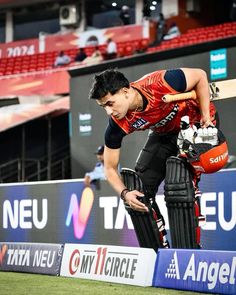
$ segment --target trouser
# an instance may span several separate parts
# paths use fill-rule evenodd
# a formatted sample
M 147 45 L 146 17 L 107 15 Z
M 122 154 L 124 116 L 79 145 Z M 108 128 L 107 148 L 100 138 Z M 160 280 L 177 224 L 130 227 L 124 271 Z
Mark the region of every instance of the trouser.
M 136 162 L 135 170 L 137 174 L 138 174 L 149 193 L 151 196 L 155 197 L 157 191 L 159 186 L 165 177 L 166 171 L 166 163 L 167 159 L 171 156 L 176 156 L 178 152 L 177 141 L 177 134 L 172 134 L 160 135 L 154 132 L 150 133 L 144 146 Z

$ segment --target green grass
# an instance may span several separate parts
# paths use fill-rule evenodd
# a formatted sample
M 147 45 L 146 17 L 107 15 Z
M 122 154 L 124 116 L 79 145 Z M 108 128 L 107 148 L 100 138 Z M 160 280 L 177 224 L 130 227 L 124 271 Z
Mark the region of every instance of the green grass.
M 119 295 L 129 295 L 127 294 L 138 295 L 152 294 L 159 295 L 179 295 L 202 294 L 204 293 L 199 293 L 187 291 L 179 291 L 170 289 L 166 289 L 149 287 L 141 287 L 97 281 L 63 277 L 59 277 L 35 274 L 8 272 L 0 272 L 0 295 L 56 295 L 62 295 L 66 294 L 71 295 Z

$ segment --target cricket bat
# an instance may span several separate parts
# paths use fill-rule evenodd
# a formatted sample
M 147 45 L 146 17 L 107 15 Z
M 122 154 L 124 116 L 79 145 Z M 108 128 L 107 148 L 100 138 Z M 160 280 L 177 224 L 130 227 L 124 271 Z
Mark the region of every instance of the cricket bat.
M 225 99 L 229 98 L 236 97 L 236 79 L 228 79 L 230 80 L 226 80 L 209 83 L 210 92 L 212 101 L 213 100 Z M 167 103 L 175 101 L 177 101 L 189 99 L 197 99 L 197 97 L 196 93 L 193 89 L 192 91 L 182 93 L 174 94 L 167 94 L 162 97 L 162 100 Z

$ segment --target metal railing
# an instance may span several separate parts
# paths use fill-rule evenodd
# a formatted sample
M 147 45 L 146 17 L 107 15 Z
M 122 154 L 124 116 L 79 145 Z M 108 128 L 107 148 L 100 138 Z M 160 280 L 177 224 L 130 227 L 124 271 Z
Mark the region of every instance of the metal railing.
M 23 160 L 19 158 L 9 161 L 0 165 L 0 183 L 11 182 L 39 181 L 45 180 L 49 180 L 64 179 L 71 177 L 71 173 L 70 154 L 68 146 L 65 146 L 52 153 L 51 158 L 49 163 L 47 156 L 39 159 L 30 159 L 28 158 Z

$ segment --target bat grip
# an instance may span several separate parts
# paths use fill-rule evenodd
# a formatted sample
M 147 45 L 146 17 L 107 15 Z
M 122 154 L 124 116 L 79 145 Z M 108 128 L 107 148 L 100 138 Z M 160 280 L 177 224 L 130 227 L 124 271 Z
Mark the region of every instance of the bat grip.
M 191 99 L 195 99 L 197 98 L 195 90 L 194 90 L 187 92 L 183 93 L 173 94 L 167 94 L 162 97 L 162 100 L 167 103 L 175 101 Z

